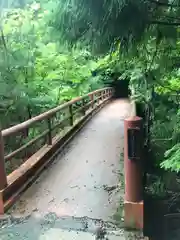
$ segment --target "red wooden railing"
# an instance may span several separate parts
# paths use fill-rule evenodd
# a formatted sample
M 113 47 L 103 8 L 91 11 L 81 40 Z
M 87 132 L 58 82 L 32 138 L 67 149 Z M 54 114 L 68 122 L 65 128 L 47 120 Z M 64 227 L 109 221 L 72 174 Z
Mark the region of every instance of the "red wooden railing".
M 11 161 L 20 153 L 26 150 L 31 146 L 35 144 L 39 140 L 44 138 L 46 141 L 46 147 L 49 147 L 45 151 L 46 153 L 59 141 L 64 137 L 61 136 L 58 140 L 58 136 L 53 137 L 52 133 L 54 130 L 59 128 L 63 125 L 68 125 L 71 127 L 69 133 L 69 138 L 71 134 L 70 131 L 77 126 L 78 122 L 82 122 L 106 102 L 110 99 L 113 93 L 113 88 L 102 88 L 104 89 L 97 90 L 86 95 L 81 97 L 78 97 L 57 107 L 24 122 L 9 128 L 5 129 L 0 132 L 0 214 L 3 210 L 1 208 L 2 203 L 1 200 L 4 202 L 10 199 L 14 193 L 13 192 L 17 192 L 20 187 L 21 189 L 24 182 L 19 183 L 18 180 L 29 171 L 32 166 L 33 169 L 33 164 L 37 163 L 42 157 L 41 155 L 37 161 L 37 154 L 36 156 L 36 160 L 31 159 L 30 165 L 28 165 L 28 159 L 26 165 L 21 166 L 9 175 L 7 176 L 6 172 L 5 167 L 6 162 Z M 7 137 L 11 137 L 21 133 L 26 130 L 33 127 L 36 123 L 40 123 L 45 120 L 47 123 L 47 129 L 31 140 L 13 151 L 4 155 L 4 141 Z M 68 111 L 68 114 L 62 119 L 53 124 L 53 118 L 57 117 L 57 113 L 65 111 L 64 110 Z M 77 118 L 77 114 L 81 112 L 84 116 L 79 119 Z M 14 191 L 13 184 L 14 182 L 18 182 L 18 186 L 16 186 Z M 76 109 L 73 107 L 79 103 L 80 107 Z M 27 175 L 25 179 L 26 179 L 31 175 Z

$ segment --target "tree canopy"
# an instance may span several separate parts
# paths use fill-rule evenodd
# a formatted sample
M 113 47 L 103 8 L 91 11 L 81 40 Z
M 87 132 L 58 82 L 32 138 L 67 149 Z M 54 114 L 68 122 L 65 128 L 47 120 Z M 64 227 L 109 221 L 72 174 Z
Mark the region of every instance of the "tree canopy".
M 121 46 L 129 47 L 129 45 L 133 45 L 138 42 L 140 42 L 144 39 L 144 35 L 149 34 L 156 37 L 160 42 L 164 37 L 173 39 L 177 37 L 178 33 L 177 29 L 180 24 L 179 14 L 180 8 L 180 3 L 178 0 L 172 1 L 165 0 L 160 1 L 156 0 L 139 0 L 135 1 L 131 0 L 111 0 L 113 1 L 101 0 L 97 1 L 91 0 L 83 1 L 85 0 L 63 0 L 59 2 L 59 6 L 55 12 L 54 25 L 63 32 L 64 37 L 72 42 L 83 40 L 93 45 L 98 52 L 105 53 L 115 45 L 121 43 Z
M 82 45 L 90 46 L 92 53 L 99 56 L 110 54 L 111 57 L 105 60 L 106 70 L 117 71 L 123 73 L 121 77 L 130 79 L 130 86 L 133 91 L 133 98 L 146 104 L 146 128 L 149 147 L 152 149 L 156 156 L 153 157 L 158 165 L 173 171 L 180 171 L 179 136 L 180 136 L 179 125 L 179 105 L 180 83 L 179 70 L 180 20 L 179 16 L 180 10 L 180 1 L 176 0 L 112 0 L 113 1 L 101 0 L 97 1 L 91 0 L 62 0 L 53 14 L 52 21 L 53 26 L 61 33 L 64 40 L 73 45 L 80 41 Z
M 180 73 L 179 69 L 180 39 L 179 33 L 180 29 L 180 1 L 176 0 L 98 0 L 39 0 L 35 1 L 25 0 L 23 1 L 2 1 L 1 7 L 0 46 L 0 106 L 1 124 L 3 128 L 16 124 L 74 97 L 104 86 L 111 73 L 116 72 L 121 73 L 119 79 L 129 79 L 133 98 L 137 101 L 145 104 L 146 119 L 147 143 L 155 154 L 154 158 L 157 165 L 173 171 L 180 171 L 179 134 L 179 113 Z M 30 136 L 37 133 L 28 133 Z

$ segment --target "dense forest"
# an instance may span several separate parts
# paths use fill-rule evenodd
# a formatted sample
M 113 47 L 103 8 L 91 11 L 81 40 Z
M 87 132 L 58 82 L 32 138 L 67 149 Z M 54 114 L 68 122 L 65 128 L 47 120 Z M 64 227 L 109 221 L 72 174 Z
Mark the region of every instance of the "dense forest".
M 114 80 L 109 77 L 112 73 L 119 73 L 119 80 L 124 79 L 130 79 L 131 98 L 141 105 L 141 113 L 145 120 L 145 148 L 149 157 L 145 160 L 150 164 L 151 171 L 163 171 L 162 176 L 157 178 L 151 190 L 157 194 L 164 194 L 167 177 L 167 171 L 173 173 L 177 179 L 180 168 L 180 112 L 179 108 L 180 98 L 180 0 L 114 0 L 110 1 L 102 0 L 46 0 L 32 1 L 28 0 L 6 1 L 1 1 L 1 18 L 0 59 L 0 116 L 2 128 L 6 128 L 28 119 L 40 113 L 74 97 L 102 87 L 108 82 Z
M 154 166 L 175 172 L 179 172 L 180 168 L 180 128 L 179 113 L 180 82 L 179 61 L 180 41 L 179 30 L 180 20 L 179 16 L 180 8 L 180 2 L 176 0 L 171 1 L 165 0 L 160 1 L 156 0 L 140 0 L 136 1 L 130 0 L 118 0 L 108 1 L 102 0 L 96 1 L 90 0 L 86 1 L 82 0 L 66 0 L 58 2 L 58 6 L 52 16 L 51 21 L 56 29 L 61 32 L 64 40 L 71 46 L 80 42 L 89 47 L 92 55 L 101 58 L 103 56 L 110 57 L 105 64 L 107 73 L 108 71 L 121 73 L 119 79 L 129 79 L 133 99 L 138 103 L 143 104 L 141 111 L 145 119 L 145 132 L 146 136 L 145 143 L 149 157 L 148 162 L 153 160 Z
M 102 76 L 93 74 L 95 70 L 101 68 L 106 61 L 107 56 L 100 58 L 92 54 L 89 47 L 84 44 L 69 45 L 63 38 L 61 31 L 54 26 L 52 20 L 53 13 L 57 5 L 57 1 L 43 1 L 39 2 L 15 1 L 10 2 L 4 1 L 1 10 L 1 24 L 0 55 L 0 108 L 1 128 L 4 129 L 15 125 L 69 100 L 73 98 L 103 87 L 104 83 Z M 43 123 L 36 126 L 21 135 L 11 137 L 5 139 L 5 151 L 11 152 L 41 133 L 47 128 L 46 123 Z M 12 162 L 7 162 L 7 171 L 10 172 L 22 162 L 16 159 Z M 41 141 L 37 146 L 33 146 L 29 149 L 30 153 L 25 153 L 27 157 L 36 151 L 43 143 Z M 20 159 L 24 159 L 24 155 L 19 155 Z

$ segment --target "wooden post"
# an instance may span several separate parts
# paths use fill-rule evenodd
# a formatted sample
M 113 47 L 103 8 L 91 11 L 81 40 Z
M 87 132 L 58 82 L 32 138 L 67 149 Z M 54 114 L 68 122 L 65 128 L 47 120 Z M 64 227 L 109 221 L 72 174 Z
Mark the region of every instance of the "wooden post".
M 101 91 L 100 94 L 101 95 L 97 97 L 101 97 L 98 99 L 98 105 L 99 103 L 99 102 L 103 101 L 103 96 L 104 98 L 103 93 L 105 91 Z
M 4 213 L 4 206 L 3 197 L 3 193 L 1 190 L 0 195 L 0 215 L 3 215 Z
M 92 102 L 91 107 L 94 108 L 94 95 L 92 95 L 94 94 L 90 95 L 90 101 Z
M 51 118 L 48 118 L 48 145 L 52 145 L 52 131 L 51 122 Z
M 86 102 L 85 104 L 85 99 L 83 97 L 82 101 L 83 109 L 83 115 L 86 115 L 86 111 L 85 106 Z
M 69 106 L 70 120 L 70 125 L 73 126 L 73 109 L 72 105 Z
M 97 103 L 98 105 L 98 98 L 97 100 L 98 97 L 96 92 L 93 96 L 94 104 L 95 107 L 96 105 Z
M 105 97 L 107 100 L 108 96 L 108 90 L 105 90 Z
M 105 101 L 106 99 L 106 90 L 104 90 L 104 95 L 103 93 L 104 99 Z
M 110 89 L 110 94 L 111 98 L 113 95 L 113 91 L 114 90 Z
M 7 185 L 7 179 L 5 167 L 4 150 L 4 144 L 1 130 L 0 133 L 0 215 L 3 215 L 4 213 L 4 208 L 3 195 L 3 191 L 2 191 Z
M 102 101 L 103 101 L 103 91 L 100 92 L 100 96 L 99 100 Z
M 1 130 L 0 132 L 0 191 L 4 189 L 7 185 L 7 179 L 5 167 L 4 152 L 4 144 Z
M 104 101 L 106 97 L 106 93 L 104 89 L 103 94 L 103 101 Z

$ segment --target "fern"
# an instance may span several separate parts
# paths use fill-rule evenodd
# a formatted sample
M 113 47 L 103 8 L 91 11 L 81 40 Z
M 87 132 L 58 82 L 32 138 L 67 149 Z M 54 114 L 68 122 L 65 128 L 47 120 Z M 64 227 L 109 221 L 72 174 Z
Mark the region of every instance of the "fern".
M 161 167 L 167 170 L 175 171 L 176 172 L 180 172 L 180 143 L 179 143 L 175 145 L 170 149 L 165 152 L 165 160 L 161 163 Z

